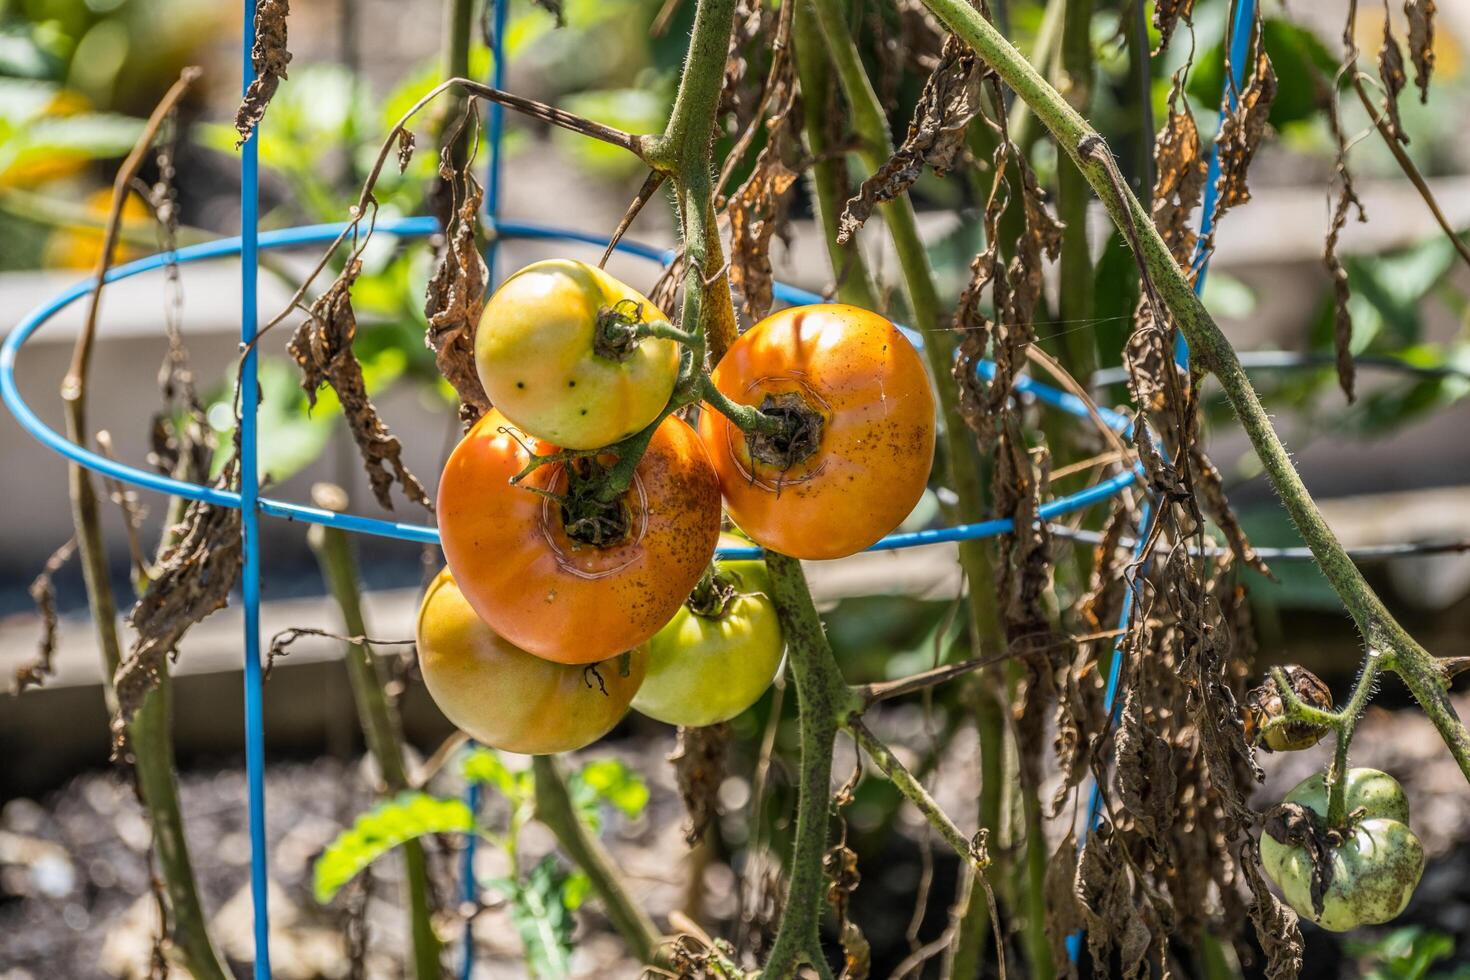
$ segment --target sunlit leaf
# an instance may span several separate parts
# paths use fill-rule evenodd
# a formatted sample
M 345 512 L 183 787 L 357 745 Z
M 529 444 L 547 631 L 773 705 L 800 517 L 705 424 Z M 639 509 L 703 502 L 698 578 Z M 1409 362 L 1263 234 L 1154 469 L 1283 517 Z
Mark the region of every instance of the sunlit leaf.
M 324 904 L 331 901 L 338 891 L 379 857 L 406 842 L 429 834 L 459 832 L 471 832 L 474 828 L 474 818 L 467 806 L 458 799 L 439 799 L 419 792 L 405 792 L 362 815 L 329 845 L 314 866 L 314 893 L 317 901 Z
M 595 829 L 600 825 L 599 805 L 604 802 L 613 806 L 629 819 L 634 819 L 642 813 L 649 800 L 649 791 L 641 775 L 616 758 L 606 758 L 589 761 L 569 778 L 569 792 L 583 819 Z
M 586 884 L 570 884 L 575 878 L 562 869 L 554 855 L 548 854 L 535 866 L 522 884 L 514 890 L 510 907 L 511 917 L 525 948 L 527 963 L 533 976 L 547 979 L 567 977 L 571 971 L 571 941 L 574 924 L 572 913 L 574 906 L 568 895 L 579 905 L 587 892 Z

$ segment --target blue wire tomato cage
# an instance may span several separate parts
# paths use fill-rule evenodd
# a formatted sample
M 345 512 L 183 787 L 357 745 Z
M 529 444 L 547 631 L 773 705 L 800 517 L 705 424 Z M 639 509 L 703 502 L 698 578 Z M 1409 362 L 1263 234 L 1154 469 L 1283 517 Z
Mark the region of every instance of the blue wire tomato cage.
M 239 491 L 185 482 L 97 454 L 48 427 L 22 398 L 15 379 L 16 361 L 24 344 L 55 315 L 95 289 L 95 280 L 80 281 L 27 315 L 0 345 L 0 397 L 24 430 L 50 450 L 93 471 L 135 487 L 242 511 L 241 605 L 243 613 L 244 719 L 255 958 L 253 972 L 257 980 L 270 978 L 264 776 L 264 729 L 259 622 L 262 554 L 259 533 L 261 516 L 338 528 L 347 532 L 427 544 L 440 542 L 436 527 L 340 513 L 260 495 L 258 479 L 258 353 L 254 345 L 258 321 L 258 252 L 332 242 L 346 224 L 321 224 L 264 232 L 258 229 L 259 128 L 241 148 L 241 234 L 150 256 L 111 269 L 103 279 L 109 283 L 180 264 L 239 256 L 241 273 L 241 462 Z M 500 220 L 504 108 L 493 103 L 488 110 L 489 171 L 486 185 L 484 221 L 491 241 L 485 258 L 494 282 L 498 241 L 517 239 L 606 247 L 607 237 L 572 229 Z M 994 537 L 1014 530 L 1012 519 L 998 518 L 969 524 L 888 535 L 868 550 L 882 551 Z M 1111 498 L 1143 478 L 1137 465 L 1076 492 L 1045 502 L 1037 515 L 1047 521 Z M 1231 55 L 1233 83 L 1225 95 L 1232 107 L 1242 78 L 1255 12 L 1255 0 L 1238 0 L 1235 11 Z M 1015 391 L 1079 419 L 1091 418 L 1091 408 L 1077 396 L 1023 376 L 1015 382 Z M 493 4 L 491 46 L 494 87 L 503 88 L 507 0 L 486 0 Z M 378 222 L 374 233 L 404 239 L 429 237 L 441 230 L 435 218 L 421 216 Z M 243 0 L 242 95 L 255 78 L 251 53 L 255 35 L 255 0 Z M 674 251 L 625 240 L 615 246 L 619 252 L 666 265 L 674 260 Z M 823 296 L 782 283 L 774 284 L 775 299 L 794 305 L 826 302 Z M 470 836 L 462 862 L 463 896 L 472 901 L 477 894 L 473 872 L 474 836 Z M 1122 655 L 1115 647 L 1106 690 L 1107 709 L 1115 714 Z M 1218 162 L 1212 152 L 1204 211 L 1206 230 L 1213 222 Z M 1127 436 L 1133 422 L 1125 415 L 1103 407 L 1099 414 L 1108 428 Z M 469 979 L 473 966 L 473 940 L 466 924 L 460 976 Z M 721 547 L 716 554 L 725 559 L 761 557 L 759 547 Z M 1152 509 L 1146 502 L 1135 558 L 1140 560 Z M 1087 828 L 1100 818 L 1098 790 L 1094 787 Z M 1127 591 L 1119 628 L 1126 626 L 1131 613 L 1132 589 Z M 1068 938 L 1069 954 L 1077 959 L 1081 933 Z M 466 798 L 472 810 L 478 808 L 478 787 L 471 785 Z M 978 366 L 982 378 L 993 378 L 995 365 L 987 361 Z M 1200 257 L 1197 287 L 1202 286 L 1207 257 Z M 916 346 L 923 346 L 923 336 L 904 329 Z

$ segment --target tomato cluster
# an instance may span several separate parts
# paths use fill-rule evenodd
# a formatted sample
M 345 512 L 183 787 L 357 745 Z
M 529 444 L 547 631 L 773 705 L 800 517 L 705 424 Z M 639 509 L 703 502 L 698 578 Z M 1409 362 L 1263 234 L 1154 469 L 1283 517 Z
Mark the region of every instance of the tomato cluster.
M 449 719 L 487 745 L 524 753 L 563 752 L 602 737 L 630 706 L 666 723 L 698 727 L 727 720 L 749 708 L 773 682 L 784 647 L 764 562 L 713 562 L 723 511 L 757 544 L 801 558 L 836 558 L 872 545 L 908 515 L 926 487 L 935 441 L 935 406 L 922 362 L 903 334 L 882 316 L 840 305 L 784 310 L 747 330 L 706 380 L 680 347 L 699 342 L 674 328 L 650 301 L 597 268 L 566 259 L 530 265 L 507 280 L 487 303 L 475 340 L 476 370 L 495 407 L 476 423 L 452 452 L 441 477 L 436 508 L 447 567 L 425 597 L 417 630 L 421 661 L 430 692 Z M 670 410 L 702 396 L 708 400 L 694 429 Z

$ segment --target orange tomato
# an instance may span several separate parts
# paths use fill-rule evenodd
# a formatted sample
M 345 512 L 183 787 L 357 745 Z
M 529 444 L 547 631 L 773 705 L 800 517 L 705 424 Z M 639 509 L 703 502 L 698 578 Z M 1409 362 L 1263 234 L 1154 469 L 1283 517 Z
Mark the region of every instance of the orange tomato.
M 658 427 L 615 514 L 626 530 L 605 546 L 584 543 L 568 533 L 562 505 L 544 494 L 565 494 L 568 482 L 567 466 L 557 463 L 540 466 L 518 486 L 508 482 L 528 463 L 528 450 L 543 456 L 558 450 L 513 427 L 499 411 L 490 412 L 476 424 L 449 457 L 438 491 L 438 518 L 443 552 L 466 599 L 491 628 L 519 647 L 546 659 L 568 664 L 595 663 L 643 644 L 673 616 L 698 580 L 714 552 L 720 528 L 720 488 L 708 456 L 692 428 L 674 416 Z
M 594 667 L 556 664 L 518 649 L 479 619 L 447 569 L 442 570 L 430 586 L 420 608 L 416 633 L 420 666 L 430 694 L 447 719 L 479 741 L 496 749 L 525 754 L 548 754 L 576 750 L 607 734 L 625 714 L 645 675 L 647 655 L 643 647 Z
M 809 424 L 801 438 L 814 448 L 794 461 L 777 459 L 786 446 L 751 446 L 742 430 L 707 405 L 701 414 L 700 432 L 718 473 L 728 513 L 745 533 L 762 546 L 803 559 L 827 559 L 847 556 L 872 545 L 901 522 L 919 501 L 931 471 L 936 434 L 935 405 L 927 374 L 916 350 L 890 321 L 874 313 L 847 305 L 825 304 L 787 309 L 764 319 L 740 337 L 711 374 L 716 387 L 734 402 L 804 417 Z

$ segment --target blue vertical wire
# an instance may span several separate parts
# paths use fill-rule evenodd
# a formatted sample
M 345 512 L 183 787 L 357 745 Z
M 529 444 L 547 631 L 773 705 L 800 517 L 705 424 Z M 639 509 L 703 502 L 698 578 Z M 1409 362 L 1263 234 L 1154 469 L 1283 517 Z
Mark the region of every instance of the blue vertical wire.
M 270 979 L 267 852 L 265 821 L 263 689 L 259 643 L 259 617 L 261 576 L 258 497 L 257 428 L 258 392 L 257 355 L 252 343 L 257 328 L 258 228 L 258 157 L 259 123 L 241 150 L 241 344 L 243 356 L 240 387 L 240 483 L 243 555 L 242 582 L 244 626 L 244 686 L 245 740 L 255 953 L 254 977 L 258 980 Z M 255 33 L 256 0 L 243 0 L 242 96 L 255 79 L 252 55 Z
M 487 273 L 487 289 L 493 289 L 496 278 L 499 233 L 498 225 L 502 171 L 502 158 L 504 127 L 504 106 L 491 102 L 488 112 L 488 148 L 489 162 L 485 188 L 484 217 L 490 232 L 485 254 Z M 508 4 L 507 0 L 486 0 L 493 5 L 493 19 L 489 41 L 492 60 L 492 86 L 503 91 L 505 75 L 504 41 Z M 474 867 L 477 837 L 472 831 L 468 837 L 462 858 L 461 877 L 462 896 L 466 903 L 473 903 L 478 895 Z M 473 919 L 466 921 L 462 939 L 462 961 L 459 975 L 461 980 L 471 980 L 474 965 Z M 481 803 L 481 785 L 472 781 L 467 788 L 465 801 L 472 814 L 478 814 Z
M 1229 80 L 1222 95 L 1220 117 L 1222 126 L 1228 112 L 1236 108 L 1238 91 L 1244 83 L 1245 65 L 1248 58 L 1256 13 L 1256 0 L 1236 0 L 1229 36 Z M 1204 251 L 1204 243 L 1214 229 L 1218 202 L 1218 186 L 1220 171 L 1218 144 L 1212 144 L 1208 166 L 1199 240 L 1195 257 L 1196 275 L 1193 290 L 1202 296 L 1211 255 Z M 1121 706 L 1118 698 L 1124 658 L 1123 640 L 1133 612 L 1134 590 L 1131 583 L 1126 589 L 1118 621 L 1119 637 L 1114 646 L 1105 693 L 1105 708 L 1110 724 L 1117 724 Z M 1145 554 L 1156 511 L 1152 498 L 1146 498 L 1142 508 L 1139 532 L 1133 551 L 1133 561 L 1140 577 L 1147 574 L 1151 556 Z M 1102 788 L 1094 781 L 1089 802 L 1087 818 L 1077 844 L 1079 854 L 1090 832 L 1096 828 L 1102 817 Z M 1078 930 L 1067 937 L 1066 944 L 1070 962 L 1079 961 L 1084 931 Z M 1188 343 L 1182 332 L 1177 335 L 1175 354 L 1176 362 L 1184 366 L 1188 359 Z

